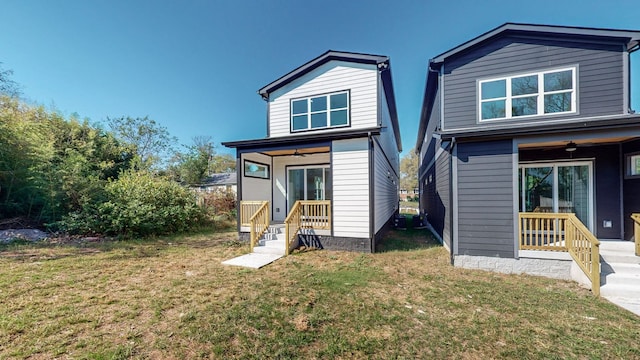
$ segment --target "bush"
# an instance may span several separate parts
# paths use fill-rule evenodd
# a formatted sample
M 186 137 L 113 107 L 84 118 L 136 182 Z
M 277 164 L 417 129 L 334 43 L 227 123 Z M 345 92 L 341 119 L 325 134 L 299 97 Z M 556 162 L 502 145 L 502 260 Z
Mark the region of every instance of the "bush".
M 214 215 L 224 215 L 235 216 L 236 208 L 236 193 L 231 190 L 221 189 L 206 193 L 200 193 L 199 203 L 210 213 Z
M 99 233 L 107 235 L 123 235 L 128 237 L 166 234 L 185 231 L 192 227 L 200 224 L 204 218 L 204 211 L 197 206 L 195 194 L 173 181 L 160 177 L 156 177 L 146 172 L 137 172 L 130 171 L 122 173 L 117 180 L 110 181 L 105 188 L 105 195 L 106 201 L 94 204 L 87 204 L 81 211 L 68 214 L 59 224 L 60 228 L 71 233 Z

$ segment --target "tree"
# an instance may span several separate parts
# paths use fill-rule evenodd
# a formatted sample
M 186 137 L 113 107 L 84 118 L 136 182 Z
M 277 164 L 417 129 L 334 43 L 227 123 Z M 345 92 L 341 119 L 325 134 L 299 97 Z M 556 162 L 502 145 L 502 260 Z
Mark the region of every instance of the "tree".
M 106 118 L 109 126 L 119 140 L 128 145 L 134 153 L 137 160 L 136 168 L 143 169 L 150 169 L 158 166 L 172 151 L 174 145 L 178 140 L 174 137 L 170 136 L 168 130 L 163 126 L 148 117 L 141 118 L 123 117 L 114 118 Z
M 215 154 L 211 159 L 209 163 L 209 171 L 212 173 L 230 173 L 235 172 L 236 168 L 236 159 L 232 155 L 228 154 Z
M 0 67 L 0 95 L 3 95 L 11 97 L 16 97 L 20 95 L 20 90 L 18 84 L 10 78 L 13 74 L 13 70 L 3 70 Z
M 186 146 L 186 152 L 176 152 L 172 159 L 172 163 L 168 170 L 169 175 L 179 182 L 191 185 L 201 183 L 209 176 L 214 173 L 227 173 L 235 171 L 235 160 L 230 154 L 216 154 L 215 146 L 210 136 L 194 137 L 192 145 Z
M 419 157 L 413 149 L 401 159 L 400 166 L 400 188 L 409 191 L 418 188 L 418 179 L 419 161 Z

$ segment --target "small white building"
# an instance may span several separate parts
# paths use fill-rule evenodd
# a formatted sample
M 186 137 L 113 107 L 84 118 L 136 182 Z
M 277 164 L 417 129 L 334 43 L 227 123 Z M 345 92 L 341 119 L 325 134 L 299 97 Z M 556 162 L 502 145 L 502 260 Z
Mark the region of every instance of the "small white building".
M 297 221 L 296 225 L 288 225 L 295 238 L 297 233 L 313 234 L 315 245 L 322 248 L 374 252 L 377 240 L 391 225 L 398 208 L 399 158 L 401 143 L 389 59 L 385 56 L 332 51 L 328 51 L 263 87 L 257 92 L 267 103 L 267 136 L 261 139 L 226 142 L 222 145 L 236 149 L 237 157 L 239 214 L 238 227 L 241 237 L 248 238 L 250 231 L 250 220 L 261 207 L 266 214 L 262 215 L 270 224 Z

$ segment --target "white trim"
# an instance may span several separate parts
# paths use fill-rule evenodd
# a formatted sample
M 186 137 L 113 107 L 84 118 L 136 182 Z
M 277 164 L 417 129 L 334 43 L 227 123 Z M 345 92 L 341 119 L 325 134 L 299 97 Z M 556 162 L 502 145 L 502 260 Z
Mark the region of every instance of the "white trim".
M 289 203 L 290 185 L 290 170 L 304 170 L 304 187 L 303 192 L 306 201 L 307 193 L 307 170 L 312 169 L 323 169 L 322 175 L 323 185 L 322 200 L 327 200 L 326 198 L 327 182 L 325 169 L 329 169 L 331 173 L 331 168 L 330 164 L 324 164 L 316 165 L 310 164 L 312 165 L 304 165 L 286 166 L 286 193 L 285 200 L 288 214 L 291 209 L 292 204 Z M 333 176 L 332 172 L 329 176 Z
M 346 127 L 350 126 L 351 119 L 350 118 L 350 92 L 346 90 L 335 92 L 290 99 L 290 129 L 291 133 L 331 128 Z M 331 125 L 331 114 L 335 111 L 341 111 L 345 110 L 347 114 L 347 124 Z M 331 96 L 338 95 L 340 94 L 346 94 L 347 98 L 346 107 L 335 108 L 331 108 Z M 326 113 L 326 126 L 320 127 L 312 127 L 312 116 L 316 114 L 321 114 Z M 293 120 L 294 116 L 301 116 L 306 115 L 307 119 L 307 127 L 303 129 L 294 129 Z M 323 96 L 326 100 L 326 107 L 324 110 L 316 111 L 312 111 L 312 99 L 317 98 L 322 98 Z M 307 109 L 305 113 L 293 114 L 293 102 L 297 102 L 305 100 Z
M 611 119 L 612 120 L 619 119 L 625 116 L 624 114 L 619 114 L 617 115 L 600 115 L 600 116 L 564 118 L 555 120 L 546 120 L 534 121 L 523 123 L 505 123 L 513 119 L 509 119 L 493 120 L 489 122 L 498 122 L 500 125 L 495 125 L 490 128 L 486 128 L 486 130 L 502 129 L 509 130 L 527 128 L 533 128 L 533 125 L 549 125 L 580 122 L 588 121 L 607 120 Z M 456 128 L 447 130 L 447 132 L 453 132 L 468 131 L 472 130 L 477 131 L 479 127 L 475 126 Z M 548 116 L 552 116 L 555 114 L 545 114 Z M 522 118 L 520 116 L 516 119 Z
M 518 217 L 519 209 L 519 202 L 521 197 L 519 191 L 519 186 L 518 181 L 520 172 L 519 163 L 519 158 L 518 145 L 516 140 L 512 140 L 512 171 L 513 175 L 512 180 L 513 208 L 513 212 L 514 250 L 514 258 L 518 259 L 519 255 L 519 215 Z M 518 171 L 513 171 L 514 168 Z
M 484 79 L 479 79 L 476 84 L 478 97 L 477 107 L 478 123 L 502 120 L 525 119 L 534 117 L 566 114 L 577 113 L 577 65 L 572 67 L 558 68 L 535 72 L 523 73 L 500 77 Z M 567 89 L 551 91 L 545 91 L 544 86 L 544 76 L 548 74 L 562 72 L 564 71 L 571 71 L 572 77 L 572 85 L 571 89 Z M 545 113 L 545 95 L 571 93 L 571 111 Z M 537 92 L 528 94 L 518 95 L 512 95 L 512 80 L 518 78 L 526 77 L 529 76 L 537 76 Z M 513 116 L 512 111 L 512 103 L 514 99 L 537 97 L 537 105 L 536 114 L 517 116 Z M 482 104 L 493 101 L 505 101 L 505 116 L 496 118 L 483 119 L 482 114 Z M 505 81 L 505 96 L 485 99 L 482 98 L 482 85 L 489 82 Z
M 459 231 L 458 196 L 458 145 L 452 142 L 453 150 L 451 155 L 450 164 L 451 169 L 450 174 L 451 177 L 450 182 L 452 189 L 450 203 L 450 209 L 453 213 L 452 222 L 450 225 L 450 241 L 453 245 L 453 254 L 458 256 L 459 250 L 458 242 L 459 244 Z

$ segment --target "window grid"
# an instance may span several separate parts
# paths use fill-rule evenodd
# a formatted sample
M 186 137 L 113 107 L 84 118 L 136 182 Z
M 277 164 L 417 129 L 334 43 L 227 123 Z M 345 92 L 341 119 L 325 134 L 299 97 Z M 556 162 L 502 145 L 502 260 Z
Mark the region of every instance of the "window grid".
M 348 91 L 339 91 L 341 92 L 330 93 L 325 95 L 305 97 L 291 100 L 291 112 L 290 117 L 291 127 L 291 131 L 294 132 L 341 127 L 349 126 L 350 122 L 349 106 L 350 106 L 350 95 Z M 341 106 L 333 107 L 332 97 L 340 95 L 344 95 L 346 99 L 344 102 L 346 106 Z M 324 109 L 313 110 L 313 100 L 319 101 L 323 98 L 325 103 Z M 314 120 L 321 119 L 321 114 L 326 114 L 323 125 L 319 126 L 316 124 L 314 127 Z M 345 113 L 347 118 L 336 124 L 333 123 L 340 121 L 338 113 Z M 299 107 L 304 104 L 305 111 L 295 111 L 295 107 Z M 306 127 L 299 126 L 303 124 L 302 117 L 306 117 Z
M 576 67 L 550 70 L 534 73 L 521 74 L 484 80 L 480 81 L 478 86 L 479 108 L 479 119 L 481 122 L 488 121 L 530 117 L 551 114 L 562 114 L 571 113 L 576 111 Z M 545 75 L 565 72 L 566 71 L 571 71 L 571 87 L 568 89 L 545 91 Z M 566 111 L 552 112 L 545 112 L 545 100 L 547 96 L 557 94 L 570 94 L 571 99 L 570 110 Z M 527 78 L 525 77 L 537 76 L 537 91 L 529 93 L 517 95 L 512 95 L 513 91 L 512 86 L 514 79 Z M 528 115 L 513 115 L 513 100 L 521 99 L 536 98 L 536 113 Z M 501 81 L 504 80 L 506 89 L 505 96 L 500 96 L 483 99 L 482 86 L 484 84 Z M 504 116 L 500 117 L 483 118 L 483 104 L 484 104 L 502 101 L 505 102 Z

